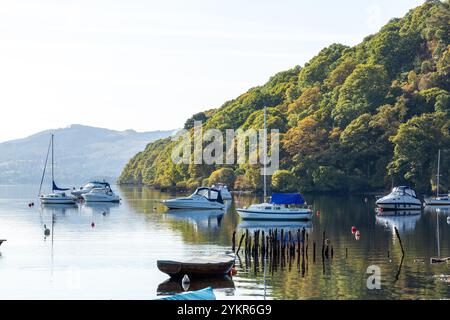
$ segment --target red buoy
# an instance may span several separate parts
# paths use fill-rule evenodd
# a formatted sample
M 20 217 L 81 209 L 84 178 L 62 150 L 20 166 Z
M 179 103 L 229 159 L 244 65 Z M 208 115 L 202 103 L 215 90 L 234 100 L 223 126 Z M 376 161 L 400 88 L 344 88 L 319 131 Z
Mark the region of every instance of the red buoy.
M 351 230 L 352 234 L 355 234 L 357 232 L 357 228 L 354 226 L 352 226 Z
M 319 216 L 320 216 L 320 210 L 317 210 L 316 215 Z
M 237 271 L 235 267 L 233 267 L 230 271 L 231 276 L 233 276 L 237 274 Z

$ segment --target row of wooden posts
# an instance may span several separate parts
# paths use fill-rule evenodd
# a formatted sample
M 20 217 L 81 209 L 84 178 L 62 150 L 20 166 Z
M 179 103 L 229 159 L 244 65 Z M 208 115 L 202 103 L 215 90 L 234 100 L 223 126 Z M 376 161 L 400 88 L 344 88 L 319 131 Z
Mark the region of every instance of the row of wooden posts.
M 270 229 L 267 233 L 263 230 L 257 229 L 251 233 L 247 228 L 237 243 L 236 239 L 236 231 L 233 232 L 232 239 L 232 249 L 240 260 L 239 254 L 242 250 L 247 267 L 250 267 L 253 259 L 255 272 L 259 269 L 260 264 L 264 267 L 266 260 L 271 271 L 276 271 L 279 265 L 282 269 L 287 265 L 291 268 L 293 262 L 297 260 L 297 265 L 304 273 L 307 268 L 307 263 L 309 259 L 310 245 L 310 238 L 305 228 L 294 231 L 281 229 Z M 321 249 L 320 254 L 323 262 L 328 259 L 333 259 L 334 255 L 334 249 L 330 242 L 326 237 L 325 229 L 322 234 Z M 317 244 L 315 240 L 312 241 L 312 258 L 314 264 L 316 261 L 317 249 Z

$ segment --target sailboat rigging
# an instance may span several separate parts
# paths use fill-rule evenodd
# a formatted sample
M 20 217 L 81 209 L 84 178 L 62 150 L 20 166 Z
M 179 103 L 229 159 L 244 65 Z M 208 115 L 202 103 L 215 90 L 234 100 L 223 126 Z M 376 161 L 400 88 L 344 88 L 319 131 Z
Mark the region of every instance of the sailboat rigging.
M 64 191 L 70 190 L 66 188 L 60 188 L 56 185 L 55 181 L 54 168 L 54 135 L 52 132 L 47 153 L 39 190 L 38 196 L 42 204 L 75 204 L 76 200 L 73 196 L 67 195 Z M 46 195 L 41 193 L 49 157 L 50 152 L 51 150 L 51 165 L 52 187 L 52 193 Z
M 441 150 L 439 150 L 438 153 L 438 162 L 437 166 L 436 183 L 436 196 L 434 197 L 429 198 L 425 199 L 425 205 L 428 206 L 450 206 L 450 194 L 444 195 L 440 195 L 439 191 L 440 189 L 440 176 L 441 178 L 440 170 Z
M 267 192 L 267 129 L 267 108 L 264 106 L 264 117 L 263 156 L 263 188 L 264 192 L 263 197 L 263 203 L 257 204 L 253 204 L 246 208 L 240 208 L 236 209 L 237 212 L 242 219 L 247 220 L 310 220 L 312 217 L 312 212 L 311 208 L 307 207 L 304 198 L 298 193 L 294 193 L 290 194 L 286 193 L 273 193 L 270 202 L 266 202 Z

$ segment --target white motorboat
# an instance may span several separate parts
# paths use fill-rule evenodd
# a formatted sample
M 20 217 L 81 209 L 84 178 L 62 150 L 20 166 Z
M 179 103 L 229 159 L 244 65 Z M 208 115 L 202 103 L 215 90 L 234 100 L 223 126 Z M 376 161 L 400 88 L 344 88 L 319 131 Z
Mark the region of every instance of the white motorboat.
M 196 189 L 194 193 L 188 197 L 176 198 L 175 199 L 163 200 L 162 203 L 170 209 L 224 209 L 225 207 L 220 191 L 216 189 L 212 188 L 205 187 L 201 187 Z
M 120 197 L 113 192 L 110 187 L 105 187 L 107 188 L 94 188 L 89 192 L 85 194 L 82 195 L 82 197 L 85 201 L 86 202 L 114 202 L 116 203 L 121 201 Z
M 60 188 L 56 185 L 54 177 L 54 136 L 52 133 L 51 136 L 46 158 L 42 176 L 40 185 L 39 194 L 39 198 L 42 204 L 76 204 L 76 198 L 71 195 L 64 193 L 70 189 L 65 188 Z M 52 184 L 52 193 L 48 194 L 41 194 L 42 186 L 44 179 L 48 160 L 50 152 L 51 149 L 51 162 Z
M 78 190 L 74 190 L 70 193 L 75 196 L 80 197 L 84 194 L 89 193 L 92 189 L 97 188 L 110 188 L 110 184 L 108 182 L 104 181 L 91 181 L 79 189 Z
M 300 194 L 278 194 L 274 193 L 270 203 L 253 204 L 246 208 L 238 208 L 237 211 L 240 217 L 245 220 L 310 220 L 313 215 L 311 208 L 307 207 L 305 202 Z
M 440 157 L 441 153 L 439 149 L 438 156 L 438 162 L 436 180 L 436 197 L 426 198 L 424 200 L 426 206 L 450 206 L 450 193 L 446 195 L 443 195 L 439 194 L 440 182 Z
M 232 196 L 227 186 L 223 184 L 219 184 L 215 185 L 216 184 L 212 185 L 212 188 L 219 190 L 221 194 L 223 200 L 232 200 Z
M 392 210 L 407 209 L 411 210 L 416 209 L 421 209 L 422 205 L 421 201 L 417 198 L 416 193 L 412 188 L 405 186 L 399 186 L 393 188 L 391 193 L 385 196 L 380 198 L 376 201 L 376 205 L 384 210 Z

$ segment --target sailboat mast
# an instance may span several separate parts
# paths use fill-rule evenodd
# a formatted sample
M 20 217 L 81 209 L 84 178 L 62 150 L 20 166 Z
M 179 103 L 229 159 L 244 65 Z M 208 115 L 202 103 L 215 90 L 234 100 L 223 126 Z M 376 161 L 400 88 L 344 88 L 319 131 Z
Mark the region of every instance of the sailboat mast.
M 437 181 L 436 196 L 439 197 L 439 193 L 440 177 L 440 157 L 441 151 L 439 148 L 438 154 L 438 158 L 437 175 Z
M 51 137 L 51 144 L 52 150 L 51 148 L 52 154 L 52 161 L 51 165 L 52 173 L 52 185 L 53 187 L 54 179 L 54 135 L 52 132 Z
M 44 179 L 48 162 L 49 155 L 52 142 L 51 139 L 50 139 L 45 160 L 44 168 L 43 171 L 40 184 L 39 191 L 38 195 L 41 195 L 41 192 Z
M 266 184 L 267 176 L 266 160 L 267 162 L 266 156 L 267 158 L 267 109 L 265 105 L 264 110 L 264 137 L 263 141 L 264 147 L 263 146 L 264 157 L 263 164 L 264 168 L 263 172 L 264 194 L 264 202 L 266 201 L 267 189 Z

